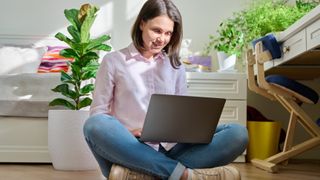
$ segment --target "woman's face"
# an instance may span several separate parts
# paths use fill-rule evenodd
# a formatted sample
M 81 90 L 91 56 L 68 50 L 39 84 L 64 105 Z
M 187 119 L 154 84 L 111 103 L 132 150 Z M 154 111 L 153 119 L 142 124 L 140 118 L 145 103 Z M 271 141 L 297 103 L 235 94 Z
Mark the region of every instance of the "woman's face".
M 174 22 L 166 15 L 161 15 L 145 22 L 146 21 L 142 21 L 140 24 L 140 28 L 142 32 L 142 37 L 144 44 L 145 51 L 141 53 L 145 58 L 149 59 L 153 57 L 155 55 L 161 52 L 161 51 L 170 41 L 173 32 L 174 26 Z

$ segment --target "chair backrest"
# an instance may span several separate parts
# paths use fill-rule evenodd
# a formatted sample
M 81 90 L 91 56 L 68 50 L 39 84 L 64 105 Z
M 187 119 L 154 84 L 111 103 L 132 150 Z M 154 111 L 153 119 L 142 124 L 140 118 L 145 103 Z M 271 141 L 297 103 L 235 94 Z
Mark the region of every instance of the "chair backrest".
M 258 93 L 270 99 L 273 99 L 264 92 L 266 92 L 272 96 L 276 99 L 280 97 L 294 100 L 294 101 L 314 104 L 317 103 L 319 96 L 315 91 L 308 87 L 296 81 L 281 75 L 274 75 L 266 77 L 265 72 L 264 65 L 265 63 L 274 59 L 271 53 L 269 49 L 264 47 L 263 40 L 255 43 L 254 49 L 254 53 L 248 51 L 247 59 L 248 61 L 248 70 L 249 88 Z M 254 83 L 254 65 L 256 65 L 257 75 L 257 79 Z M 272 41 L 276 41 L 274 38 Z M 280 48 L 280 46 L 277 47 Z
M 247 67 L 248 83 L 248 88 L 252 91 L 265 97 L 271 100 L 274 100 L 274 96 L 273 96 L 264 89 L 259 87 L 257 83 L 255 74 L 254 67 L 256 65 L 256 61 L 255 56 L 252 49 L 249 49 L 246 54 L 247 63 Z
M 278 95 L 288 98 L 294 99 L 295 101 L 296 97 L 294 93 L 293 95 L 293 92 L 288 91 L 285 89 L 276 85 L 270 83 L 266 81 L 266 79 L 264 67 L 264 63 L 265 63 L 268 61 L 273 60 L 272 56 L 269 50 L 268 49 L 264 50 L 262 41 L 256 43 L 254 49 L 255 49 L 254 53 L 257 69 L 257 83 L 260 88 L 264 89 L 269 93 L 273 95 L 273 96 Z

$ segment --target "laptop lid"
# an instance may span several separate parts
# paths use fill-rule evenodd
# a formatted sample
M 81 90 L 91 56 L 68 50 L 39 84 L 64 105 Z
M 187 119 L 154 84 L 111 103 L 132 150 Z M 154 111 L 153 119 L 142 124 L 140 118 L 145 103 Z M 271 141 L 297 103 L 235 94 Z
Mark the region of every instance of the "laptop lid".
M 141 141 L 150 142 L 167 142 L 190 143 L 207 143 L 211 142 L 213 136 L 224 106 L 226 100 L 221 98 L 211 98 L 203 97 L 183 96 L 171 95 L 153 94 L 150 101 L 140 139 Z

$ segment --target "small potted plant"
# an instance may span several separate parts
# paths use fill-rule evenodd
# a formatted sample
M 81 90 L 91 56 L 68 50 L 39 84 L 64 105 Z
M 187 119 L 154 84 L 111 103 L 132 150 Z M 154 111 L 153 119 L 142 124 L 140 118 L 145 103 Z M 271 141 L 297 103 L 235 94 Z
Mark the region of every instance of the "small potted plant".
M 88 110 L 81 110 L 90 105 L 92 101 L 90 97 L 91 93 L 94 89 L 94 84 L 89 81 L 94 79 L 99 65 L 98 61 L 99 57 L 97 51 L 101 50 L 106 51 L 110 51 L 111 47 L 103 43 L 111 38 L 106 34 L 94 40 L 90 36 L 90 31 L 91 27 L 94 22 L 98 8 L 89 4 L 83 4 L 80 9 L 66 9 L 64 12 L 65 16 L 71 24 L 67 29 L 72 38 L 70 38 L 59 32 L 54 36 L 58 39 L 66 43 L 69 47 L 60 51 L 60 55 L 69 58 L 74 58 L 73 62 L 69 63 L 70 73 L 61 71 L 61 84 L 51 90 L 60 94 L 66 98 L 57 98 L 50 102 L 49 106 L 59 106 L 65 108 L 62 110 L 49 110 L 48 119 L 48 147 L 52 162 L 55 169 L 64 170 L 85 170 L 97 168 L 97 165 L 84 139 L 82 131 L 83 124 L 89 115 Z
M 218 31 L 218 36 L 209 35 L 209 39 L 210 39 L 208 44 L 207 45 L 204 50 L 204 54 L 206 55 L 210 54 L 212 50 L 216 50 L 219 64 L 219 71 L 228 70 L 233 70 L 236 62 L 236 58 L 241 56 L 241 52 L 243 48 L 244 44 L 244 35 L 235 25 L 238 21 L 235 20 L 237 19 L 227 19 L 219 25 Z
M 286 0 L 261 0 L 257 1 L 252 1 L 248 8 L 242 11 L 233 13 L 233 16 L 223 21 L 217 29 L 217 35 L 209 36 L 209 42 L 203 50 L 204 54 L 210 54 L 213 50 L 217 51 L 221 51 L 225 53 L 229 56 L 235 54 L 238 59 L 243 59 L 246 50 L 250 47 L 250 43 L 255 39 L 264 36 L 269 33 L 274 33 L 283 31 L 320 3 L 319 1 L 296 0 L 295 5 L 288 4 Z
M 217 29 L 218 35 L 216 36 L 210 35 L 209 38 L 209 42 L 205 48 L 204 49 L 204 54 L 210 54 L 213 49 L 214 49 L 220 52 L 223 52 L 229 55 L 235 54 L 239 56 L 241 53 L 241 49 L 243 48 L 243 44 L 244 38 L 243 32 L 238 29 L 237 28 L 235 19 L 228 19 L 226 20 L 220 24 L 218 30 Z

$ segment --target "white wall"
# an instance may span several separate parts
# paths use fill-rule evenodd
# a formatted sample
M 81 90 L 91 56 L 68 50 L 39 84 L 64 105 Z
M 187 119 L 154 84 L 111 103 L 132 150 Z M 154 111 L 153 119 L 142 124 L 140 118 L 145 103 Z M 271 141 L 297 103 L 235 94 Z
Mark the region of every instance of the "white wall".
M 208 41 L 209 34 L 215 34 L 217 28 L 221 22 L 223 20 L 231 16 L 234 11 L 239 11 L 245 7 L 248 0 L 224 0 L 226 1 L 218 0 L 173 0 L 180 10 L 183 18 L 184 28 L 184 37 L 192 39 L 191 50 L 193 51 L 197 51 L 201 50 Z
M 101 8 L 98 16 L 92 30 L 92 35 L 95 36 L 103 34 L 110 34 L 112 38 L 111 42 L 115 49 L 118 49 L 126 46 L 131 42 L 130 33 L 131 27 L 137 14 L 145 0 L 93 0 L 89 1 L 81 0 L 74 0 L 70 1 L 60 0 L 51 1 L 47 0 L 30 0 L 26 1 L 16 0 L 1 0 L 0 13 L 0 36 L 22 36 L 52 36 L 57 32 L 61 31 L 66 32 L 66 27 L 68 23 L 63 14 L 63 9 L 78 8 L 82 4 L 88 2 L 96 5 Z M 198 51 L 202 49 L 207 42 L 209 34 L 214 34 L 221 20 L 231 15 L 233 11 L 239 10 L 244 7 L 247 0 L 229 0 L 225 1 L 215 0 L 173 0 L 180 10 L 183 17 L 184 29 L 184 37 L 193 39 L 191 47 L 191 51 Z

